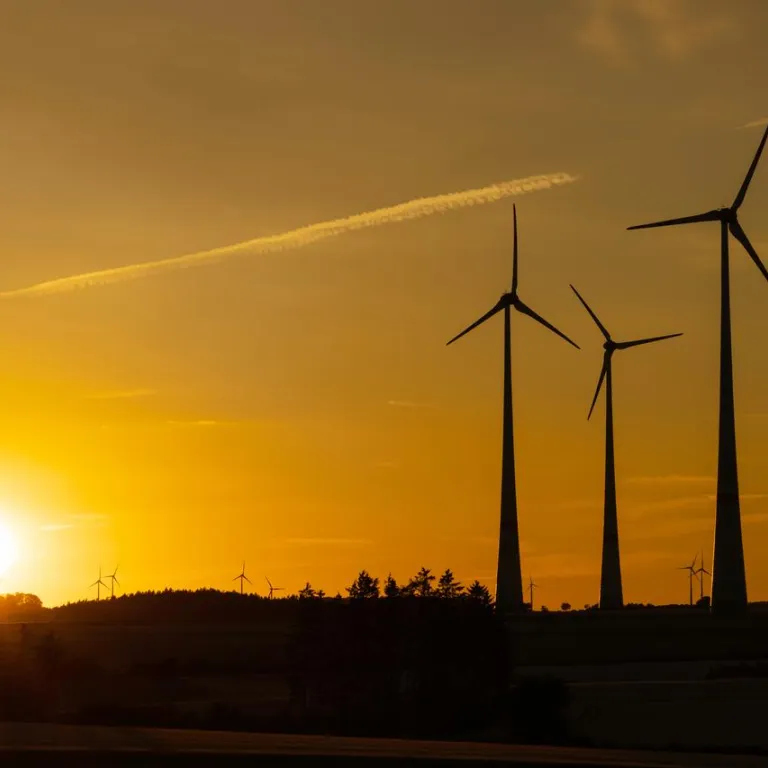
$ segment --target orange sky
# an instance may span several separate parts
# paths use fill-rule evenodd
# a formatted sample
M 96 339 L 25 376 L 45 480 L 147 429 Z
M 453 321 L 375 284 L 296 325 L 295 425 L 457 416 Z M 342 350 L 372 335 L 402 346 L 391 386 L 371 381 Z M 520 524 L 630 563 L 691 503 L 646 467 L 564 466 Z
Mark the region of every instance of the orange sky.
M 537 603 L 581 605 L 598 600 L 604 408 L 585 421 L 601 360 L 601 337 L 567 286 L 573 281 L 617 339 L 684 331 L 679 339 L 617 355 L 614 368 L 619 514 L 626 601 L 685 600 L 686 576 L 674 570 L 703 548 L 711 562 L 717 407 L 718 237 L 715 225 L 627 234 L 627 225 L 709 209 L 733 199 L 761 132 L 743 125 L 766 118 L 767 8 L 760 0 L 738 2 L 625 0 L 562 3 L 438 0 L 386 3 L 149 0 L 6 3 L 0 33 L 0 292 L 86 271 L 176 256 L 430 195 L 559 170 L 580 176 L 578 183 L 520 198 L 521 297 L 583 346 L 580 353 L 520 315 L 514 318 L 514 386 L 523 572 L 538 582 Z M 55 296 L 0 301 L 0 418 L 0 518 L 20 540 L 20 558 L 0 579 L 0 589 L 33 591 L 48 604 L 84 597 L 99 568 L 119 564 L 125 589 L 232 585 L 243 558 L 259 591 L 265 576 L 293 591 L 307 580 L 333 594 L 363 569 L 404 579 L 424 565 L 493 584 L 499 511 L 502 324 L 499 318 L 447 350 L 443 343 L 496 301 L 510 277 L 511 201 L 346 235 L 299 249 Z M 763 330 L 768 319 L 768 285 L 736 245 L 732 265 L 737 424 L 749 598 L 768 600 L 768 491 L 765 483 L 768 369 Z M 768 261 L 768 161 L 763 160 L 740 217 L 759 253 Z

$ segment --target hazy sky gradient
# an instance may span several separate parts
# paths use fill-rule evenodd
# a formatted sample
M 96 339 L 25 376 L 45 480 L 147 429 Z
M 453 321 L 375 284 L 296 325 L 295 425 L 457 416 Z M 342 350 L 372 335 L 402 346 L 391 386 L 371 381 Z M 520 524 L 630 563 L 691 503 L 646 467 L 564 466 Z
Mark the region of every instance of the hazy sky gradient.
M 626 226 L 730 203 L 761 136 L 752 124 L 767 119 L 768 7 L 760 0 L 610 0 L 562 3 L 504 0 L 341 1 L 81 0 L 0 0 L 0 292 L 78 273 L 196 252 L 427 196 L 541 173 L 569 172 L 580 182 L 519 199 L 521 297 L 583 346 L 579 352 L 523 317 L 514 317 L 514 389 L 523 570 L 540 584 L 537 603 L 582 605 L 599 597 L 604 407 L 585 419 L 601 364 L 601 337 L 567 286 L 574 283 L 617 339 L 683 332 L 682 338 L 618 355 L 614 366 L 619 517 L 627 601 L 685 600 L 686 576 L 675 570 L 703 547 L 711 564 L 717 409 L 718 237 L 715 225 L 628 234 Z M 109 571 L 118 560 L 125 588 L 231 586 L 243 559 L 258 590 L 264 575 L 293 591 L 307 580 L 333 594 L 361 569 L 405 579 L 423 565 L 494 584 L 500 480 L 502 328 L 500 318 L 446 350 L 445 342 L 494 303 L 511 279 L 511 201 L 339 237 L 304 248 L 75 293 L 0 303 L 1 518 L 17 532 L 24 554 L 0 582 L 0 589 L 34 591 L 48 603 L 84 596 L 101 563 Z M 768 360 L 763 333 L 768 316 L 768 286 L 741 248 L 733 246 L 732 272 L 737 428 L 750 599 L 768 599 L 768 492 Z M 764 158 L 740 217 L 759 253 L 768 261 L 768 163 Z

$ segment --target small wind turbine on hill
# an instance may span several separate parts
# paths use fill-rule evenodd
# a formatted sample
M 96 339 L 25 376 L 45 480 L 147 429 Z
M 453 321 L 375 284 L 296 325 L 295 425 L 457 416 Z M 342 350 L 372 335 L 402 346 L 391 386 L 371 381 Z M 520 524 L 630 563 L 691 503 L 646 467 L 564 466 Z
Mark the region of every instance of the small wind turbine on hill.
M 683 566 L 678 568 L 680 570 L 684 570 L 688 571 L 689 575 L 689 604 L 693 606 L 693 582 L 694 578 L 697 578 L 696 574 L 697 572 L 695 567 L 698 555 L 696 555 L 690 565 Z
M 702 551 L 701 556 L 701 563 L 700 567 L 696 570 L 696 574 L 699 579 L 700 583 L 700 599 L 703 600 L 704 596 L 704 575 L 711 576 L 711 573 L 705 568 L 704 561 L 704 556 Z
M 102 586 L 106 589 L 107 585 L 103 582 L 102 577 L 102 570 L 100 565 L 99 570 L 99 576 L 97 580 L 89 586 L 93 589 L 94 585 L 97 589 L 97 601 L 100 600 L 100 590 Z
M 528 591 L 529 589 L 529 600 L 531 608 L 531 612 L 535 611 L 534 610 L 534 590 L 539 587 L 533 581 L 532 576 L 529 579 Z
M 605 339 L 603 362 L 596 390 L 589 410 L 588 419 L 590 418 L 601 390 L 604 380 L 606 384 L 606 418 L 605 459 L 604 513 L 600 597 L 600 609 L 617 609 L 623 607 L 623 594 L 620 561 L 616 494 L 613 417 L 612 358 L 615 351 L 622 350 L 680 336 L 680 333 L 623 342 L 614 341 L 605 327 L 575 287 L 570 286 L 595 323 Z
M 250 584 L 252 584 L 251 580 L 246 576 L 245 571 L 245 561 L 243 561 L 242 569 L 240 574 L 233 579 L 234 581 L 240 580 L 240 594 L 243 595 L 244 587 L 244 581 L 246 581 Z
M 116 567 L 113 573 L 107 576 L 108 579 L 110 579 L 110 589 L 111 587 L 110 598 L 113 599 L 114 597 L 114 591 L 115 585 L 120 586 L 120 584 L 116 576 L 117 571 L 119 566 Z
M 284 589 L 283 587 L 277 587 L 273 586 L 270 580 L 265 576 L 265 578 L 269 586 L 268 600 L 273 598 L 273 592 L 280 591 Z
M 502 457 L 501 510 L 497 573 L 497 587 L 496 604 L 500 613 L 520 613 L 523 609 L 523 584 L 522 580 L 516 490 L 511 372 L 511 309 L 531 318 L 579 350 L 579 346 L 567 336 L 525 304 L 518 296 L 518 244 L 516 207 L 513 205 L 513 252 L 511 290 L 504 293 L 491 309 L 461 332 L 446 343 L 450 345 L 500 312 L 504 312 L 503 430 Z

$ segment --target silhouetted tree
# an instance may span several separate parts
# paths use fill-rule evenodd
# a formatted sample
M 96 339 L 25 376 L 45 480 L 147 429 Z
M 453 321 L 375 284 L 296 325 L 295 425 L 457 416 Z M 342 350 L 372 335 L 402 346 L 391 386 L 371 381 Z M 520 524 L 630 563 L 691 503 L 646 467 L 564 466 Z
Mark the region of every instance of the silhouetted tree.
M 567 612 L 571 610 L 571 604 L 567 602 L 563 602 L 561 605 L 561 611 Z
M 380 593 L 379 584 L 379 579 L 371 577 L 367 571 L 362 570 L 355 581 L 350 586 L 346 588 L 350 598 L 355 599 L 365 599 L 378 598 Z
M 545 605 L 542 605 L 540 609 L 540 612 L 543 613 L 547 613 L 551 610 Z
M 432 574 L 430 569 L 422 567 L 415 577 L 412 578 L 404 589 L 407 593 L 421 597 L 425 597 L 431 595 L 433 591 L 432 583 L 436 577 Z
M 299 590 L 298 595 L 299 599 L 313 599 L 318 597 L 318 593 L 314 590 L 308 581 L 303 589 Z
M 467 590 L 466 595 L 470 598 L 481 603 L 481 604 L 489 606 L 493 604 L 493 599 L 488 588 L 480 583 L 479 581 L 475 580 Z
M 446 569 L 438 581 L 438 585 L 436 591 L 437 596 L 442 598 L 451 599 L 457 598 L 464 590 L 463 585 L 455 580 L 455 577 L 450 569 Z
M 401 590 L 391 573 L 390 573 L 385 581 L 384 588 L 384 595 L 388 598 L 393 598 L 400 596 Z

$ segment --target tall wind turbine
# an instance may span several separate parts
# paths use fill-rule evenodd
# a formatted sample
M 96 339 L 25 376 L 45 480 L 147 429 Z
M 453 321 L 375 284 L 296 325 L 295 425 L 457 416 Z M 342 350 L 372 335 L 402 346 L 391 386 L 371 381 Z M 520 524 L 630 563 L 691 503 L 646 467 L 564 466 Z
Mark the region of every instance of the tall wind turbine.
M 529 579 L 528 591 L 529 589 L 529 600 L 531 608 L 531 612 L 535 611 L 534 610 L 534 590 L 539 587 L 533 581 L 532 576 Z
M 678 568 L 680 570 L 684 570 L 688 571 L 689 575 L 689 603 L 692 607 L 693 603 L 693 581 L 696 576 L 697 571 L 695 567 L 698 555 L 696 555 L 690 565 L 683 566 Z
M 118 567 L 117 565 L 113 573 L 107 576 L 108 579 L 110 579 L 110 587 L 111 591 L 110 594 L 110 598 L 113 599 L 114 597 L 114 589 L 115 585 L 120 586 L 120 584 L 116 576 L 119 565 Z
M 700 599 L 703 600 L 704 596 L 704 575 L 711 576 L 711 573 L 705 568 L 704 559 L 704 555 L 702 551 L 701 556 L 701 563 L 700 567 L 696 570 L 696 574 L 700 581 Z
M 490 310 L 447 343 L 451 344 L 500 312 L 504 311 L 504 374 L 503 397 L 503 432 L 501 506 L 496 603 L 501 613 L 522 612 L 524 603 L 520 556 L 515 471 L 511 375 L 511 308 L 530 317 L 578 349 L 577 344 L 522 302 L 518 295 L 518 244 L 516 207 L 513 205 L 513 256 L 511 290 L 503 295 Z
M 606 412 L 604 510 L 600 598 L 599 604 L 601 609 L 617 609 L 623 607 L 623 597 L 618 530 L 615 471 L 613 420 L 612 359 L 614 352 L 679 336 L 680 333 L 623 342 L 614 341 L 605 327 L 575 287 L 570 286 L 605 338 L 603 362 L 596 390 L 589 410 L 588 419 L 590 419 L 604 381 L 606 385 Z
M 745 178 L 731 206 L 695 215 L 634 226 L 628 229 L 641 229 L 702 222 L 720 222 L 721 259 L 720 356 L 718 454 L 718 471 L 712 591 L 712 610 L 718 612 L 744 612 L 747 608 L 747 591 L 742 536 L 739 498 L 733 388 L 728 233 L 741 243 L 764 277 L 768 280 L 768 273 L 738 220 L 738 211 L 743 203 L 768 137 L 768 128 L 766 128 Z
M 106 589 L 107 585 L 103 582 L 102 577 L 102 570 L 100 565 L 99 570 L 99 577 L 94 583 L 89 586 L 92 588 L 97 586 L 97 601 L 100 600 L 100 590 L 102 586 Z
M 251 580 L 246 576 L 245 571 L 245 561 L 243 561 L 242 569 L 240 574 L 233 579 L 234 581 L 240 580 L 240 594 L 243 595 L 244 587 L 244 581 L 246 581 L 250 584 L 252 584 Z
M 273 598 L 273 594 L 275 591 L 279 591 L 285 589 L 282 587 L 277 587 L 273 586 L 270 580 L 266 577 L 265 578 L 269 586 L 268 599 L 272 599 Z

